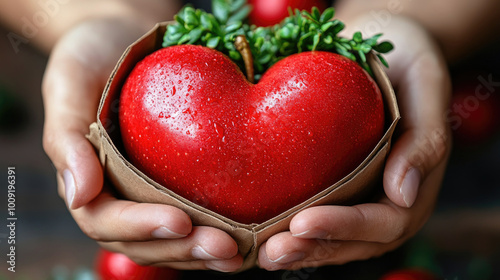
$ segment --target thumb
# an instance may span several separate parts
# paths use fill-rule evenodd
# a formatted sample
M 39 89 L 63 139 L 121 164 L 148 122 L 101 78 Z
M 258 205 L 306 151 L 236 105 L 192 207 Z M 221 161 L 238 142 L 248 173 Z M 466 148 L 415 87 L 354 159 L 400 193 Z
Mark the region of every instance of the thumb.
M 45 120 L 43 142 L 46 153 L 50 157 L 59 173 L 59 193 L 66 199 L 69 208 L 74 209 L 81 207 L 92 200 L 101 192 L 103 185 L 103 173 L 101 165 L 91 143 L 84 137 L 89 131 L 89 125 L 96 120 L 98 104 L 107 79 L 123 50 L 138 36 L 144 33 L 145 26 L 136 19 L 130 18 L 123 19 L 113 18 L 97 18 L 86 21 L 75 27 L 58 42 L 51 55 L 44 77 L 42 89 L 45 111 Z
M 68 208 L 72 209 L 76 209 L 90 202 L 101 192 L 103 184 L 103 172 L 100 163 L 91 143 L 85 138 L 84 134 L 78 131 L 68 130 L 61 126 L 57 131 L 52 128 L 46 128 L 44 132 L 44 149 L 53 162 L 58 172 L 59 182 L 59 193 L 66 201 Z
M 385 193 L 394 203 L 402 207 L 410 208 L 416 200 L 418 193 L 420 187 L 431 172 L 446 156 L 450 140 L 449 135 L 446 129 L 441 127 L 435 127 L 426 129 L 412 129 L 403 133 L 395 144 L 387 161 L 383 180 Z
M 59 177 L 59 193 L 66 201 L 70 209 L 76 209 L 86 204 L 92 200 L 101 192 L 103 184 L 103 170 L 92 145 L 85 137 L 89 130 L 89 125 L 96 120 L 98 103 L 109 67 L 98 67 L 108 61 L 101 57 L 89 37 L 87 28 L 80 27 L 75 29 L 60 40 L 53 51 L 47 66 L 42 86 L 42 90 L 45 112 L 43 143 L 45 151 L 57 169 Z M 84 38 L 84 43 L 80 38 Z
M 447 157 L 451 143 L 449 127 L 446 122 L 445 112 L 448 107 L 448 102 L 451 89 L 449 76 L 445 65 L 438 52 L 423 52 L 408 63 L 408 67 L 394 76 L 396 82 L 402 117 L 400 125 L 400 135 L 395 143 L 386 163 L 383 180 L 385 193 L 394 203 L 402 207 L 410 208 L 417 198 L 420 187 L 432 171 Z

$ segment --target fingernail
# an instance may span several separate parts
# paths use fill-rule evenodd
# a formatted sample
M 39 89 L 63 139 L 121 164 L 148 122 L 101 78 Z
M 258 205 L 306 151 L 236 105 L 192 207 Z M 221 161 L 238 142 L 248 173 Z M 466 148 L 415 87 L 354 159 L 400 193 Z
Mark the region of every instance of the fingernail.
M 173 231 L 172 231 L 166 227 L 159 227 L 152 232 L 152 237 L 159 239 L 174 239 L 186 237 L 188 235 L 182 234 L 177 233 Z
M 205 249 L 198 245 L 193 248 L 191 252 L 193 257 L 197 259 L 206 260 L 216 260 L 220 259 L 208 253 Z
M 236 270 L 231 266 L 227 264 L 227 261 L 209 261 L 205 264 L 208 269 L 217 271 L 222 272 L 232 272 Z
M 307 230 L 303 232 L 296 234 L 292 234 L 293 237 L 305 238 L 310 239 L 325 239 L 328 235 L 329 234 L 325 231 L 321 230 L 314 229 L 316 230 Z
M 415 168 L 410 168 L 407 172 L 404 178 L 400 188 L 400 192 L 403 197 L 403 199 L 409 209 L 415 202 L 417 196 L 420 183 L 421 176 L 419 171 Z
M 293 252 L 295 253 L 286 254 L 274 260 L 269 259 L 271 262 L 281 264 L 287 264 L 303 260 L 305 256 L 306 255 L 302 252 Z
M 75 194 L 75 183 L 73 175 L 69 169 L 65 169 L 63 172 L 63 178 L 65 186 L 65 191 L 66 199 L 68 207 L 69 209 L 72 206 Z

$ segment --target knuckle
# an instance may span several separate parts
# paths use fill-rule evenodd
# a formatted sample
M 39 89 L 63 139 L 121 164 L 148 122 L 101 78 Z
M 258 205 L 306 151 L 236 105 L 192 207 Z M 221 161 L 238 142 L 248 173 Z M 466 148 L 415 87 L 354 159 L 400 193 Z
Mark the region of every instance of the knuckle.
M 81 220 L 77 221 L 78 224 L 83 233 L 93 240 L 100 242 L 107 241 L 100 236 L 93 225 L 85 219 L 79 219 Z
M 44 129 L 43 134 L 42 141 L 42 145 L 44 150 L 48 156 L 52 158 L 54 155 L 54 148 L 56 141 L 57 137 L 54 132 L 50 131 L 52 130 Z
M 410 229 L 411 221 L 409 216 L 404 213 L 395 213 L 389 216 L 393 217 L 397 217 L 397 220 L 388 221 L 388 223 L 394 225 L 386 236 L 387 236 L 383 243 L 388 244 L 399 241 L 407 239 L 410 233 Z M 403 210 L 394 209 L 392 210 L 396 212 L 405 211 L 407 210 Z
M 143 257 L 137 256 L 131 255 L 133 256 L 128 256 L 130 260 L 137 264 L 137 265 L 142 266 L 150 266 L 156 264 L 152 262 Z
M 410 155 L 409 160 L 410 164 L 421 169 L 425 173 L 443 160 L 448 152 L 449 148 L 448 141 L 449 143 L 449 137 L 448 133 L 445 128 L 435 128 L 433 130 L 420 135 L 415 141 L 415 145 L 414 149 Z

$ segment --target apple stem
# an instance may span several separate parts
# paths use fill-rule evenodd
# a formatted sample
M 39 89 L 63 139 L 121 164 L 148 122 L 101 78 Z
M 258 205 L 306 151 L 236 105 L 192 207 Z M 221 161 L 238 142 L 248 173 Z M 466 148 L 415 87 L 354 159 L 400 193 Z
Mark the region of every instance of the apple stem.
M 245 66 L 247 79 L 252 83 L 255 83 L 253 60 L 253 58 L 248 40 L 246 38 L 244 35 L 240 35 L 236 37 L 235 42 L 234 44 L 236 48 L 240 53 L 242 56 Z

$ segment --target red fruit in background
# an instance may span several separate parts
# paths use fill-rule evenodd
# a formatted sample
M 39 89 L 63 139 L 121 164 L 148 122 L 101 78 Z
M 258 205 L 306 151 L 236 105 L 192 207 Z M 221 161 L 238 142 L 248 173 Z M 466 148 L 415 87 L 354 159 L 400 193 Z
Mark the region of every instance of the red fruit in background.
M 252 11 L 249 16 L 250 22 L 258 26 L 269 26 L 277 24 L 281 22 L 285 18 L 289 15 L 289 7 L 295 10 L 295 9 L 311 11 L 312 7 L 317 7 L 320 11 L 324 11 L 328 6 L 327 1 L 323 0 L 249 0 L 248 3 L 253 7 Z
M 440 279 L 438 278 L 432 274 L 423 270 L 415 269 L 402 269 L 404 270 L 400 270 L 392 272 L 391 272 L 383 276 L 380 280 L 436 280 Z
M 180 272 L 176 270 L 168 268 L 151 267 L 147 266 L 141 266 L 137 264 L 124 255 L 118 253 L 114 253 L 101 249 L 99 252 L 96 262 L 96 273 L 99 280 L 174 280 L 179 279 Z
M 500 95 L 495 92 L 491 92 L 479 83 L 468 82 L 468 83 L 457 85 L 453 93 L 450 110 L 451 113 L 448 118 L 451 127 L 457 144 L 464 146 L 471 145 L 477 145 L 483 143 L 500 131 Z
M 161 49 L 139 62 L 129 76 L 122 90 L 120 106 L 120 126 L 125 149 L 131 162 L 154 180 L 180 195 L 200 205 L 241 223 L 261 223 L 306 200 L 339 180 L 355 169 L 372 150 L 382 136 L 384 125 L 384 111 L 381 93 L 373 79 L 356 63 L 342 56 L 326 52 L 307 52 L 287 57 L 270 68 L 256 85 L 249 83 L 235 64 L 221 53 L 205 47 L 185 45 Z

